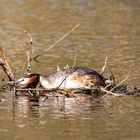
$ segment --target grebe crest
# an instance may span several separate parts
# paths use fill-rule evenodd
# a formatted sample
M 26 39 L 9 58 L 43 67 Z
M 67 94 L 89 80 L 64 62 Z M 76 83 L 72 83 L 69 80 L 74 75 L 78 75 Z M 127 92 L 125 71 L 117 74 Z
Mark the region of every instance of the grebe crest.
M 39 82 L 39 80 L 40 74 L 34 73 L 26 75 L 25 76 L 17 80 L 16 83 L 17 87 L 22 88 L 36 88 L 36 87 Z

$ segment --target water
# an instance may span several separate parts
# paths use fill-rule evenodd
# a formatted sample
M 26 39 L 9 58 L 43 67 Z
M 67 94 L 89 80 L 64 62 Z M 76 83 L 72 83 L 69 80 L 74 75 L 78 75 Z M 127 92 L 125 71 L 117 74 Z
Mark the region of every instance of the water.
M 93 68 L 100 72 L 106 56 L 109 58 L 106 70 L 104 74 L 108 78 L 110 74 L 108 68 L 111 68 L 117 80 L 120 81 L 124 79 L 131 66 L 134 62 L 135 64 L 126 83 L 135 86 L 140 87 L 139 83 L 140 83 L 139 71 L 140 67 L 140 60 L 139 56 L 140 52 L 140 44 L 139 40 L 140 36 L 140 2 L 137 0 L 91 0 L 83 1 L 85 0 L 56 1 L 58 0 L 27 1 L 13 0 L 12 2 L 8 0 L 5 1 L 1 0 L 0 3 L 0 35 L 0 41 L 12 70 L 15 71 L 16 77 L 21 77 L 23 64 L 26 62 L 26 51 L 25 47 L 28 40 L 23 30 L 27 30 L 33 36 L 34 56 L 55 42 L 70 30 L 77 24 L 81 26 L 60 43 L 40 57 L 38 59 L 39 62 L 33 62 L 33 71 L 45 74 L 55 70 L 56 64 L 63 68 L 67 63 L 72 67 L 74 60 L 74 51 L 76 46 L 77 56 L 76 65 Z M 21 97 L 17 98 L 13 105 L 12 94 L 8 93 L 1 93 L 1 98 L 5 99 L 0 104 L 0 118 L 1 122 L 0 129 L 0 139 L 30 139 L 28 140 L 36 139 L 40 140 L 49 139 L 55 139 L 59 140 L 68 139 L 75 139 L 79 140 L 92 139 L 131 139 L 135 140 L 139 139 L 140 119 L 139 120 L 140 112 L 140 102 L 138 97 L 124 97 L 120 98 L 116 97 L 96 98 L 92 100 L 82 97 L 80 104 L 75 102 L 73 99 L 66 99 L 65 109 L 62 111 L 62 99 L 51 98 L 45 101 L 33 102 L 26 97 Z M 6 79 L 6 77 L 1 69 L 1 79 Z M 2 85 L 6 82 L 0 81 L 1 85 Z

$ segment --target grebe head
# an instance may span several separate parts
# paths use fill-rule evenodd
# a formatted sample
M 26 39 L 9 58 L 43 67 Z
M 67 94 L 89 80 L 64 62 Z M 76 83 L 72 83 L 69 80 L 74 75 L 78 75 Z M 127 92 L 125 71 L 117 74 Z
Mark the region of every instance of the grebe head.
M 36 88 L 36 87 L 40 80 L 40 74 L 36 73 L 31 73 L 33 74 L 29 74 L 22 78 L 19 79 L 14 83 L 18 86 L 16 87 L 23 88 Z

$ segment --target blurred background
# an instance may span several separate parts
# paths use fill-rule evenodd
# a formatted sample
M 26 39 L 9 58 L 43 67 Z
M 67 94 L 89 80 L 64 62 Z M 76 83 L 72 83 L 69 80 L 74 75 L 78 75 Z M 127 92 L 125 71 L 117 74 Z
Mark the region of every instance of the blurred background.
M 77 55 L 76 66 L 82 66 L 92 68 L 99 72 L 104 64 L 106 55 L 108 57 L 108 61 L 105 73 L 104 72 L 105 77 L 109 77 L 110 75 L 108 68 L 111 68 L 116 80 L 120 81 L 124 79 L 131 66 L 135 63 L 134 67 L 126 83 L 135 86 L 140 87 L 140 40 L 140 0 L 56 0 L 0 0 L 0 43 L 4 50 L 7 59 L 16 77 L 20 77 L 23 73 L 22 72 L 23 65 L 26 63 L 27 59 L 25 46 L 27 41 L 29 41 L 23 29 L 29 32 L 33 39 L 34 55 L 40 53 L 43 49 L 47 48 L 54 43 L 73 28 L 75 25 L 80 24 L 80 26 L 65 39 L 54 47 L 38 58 L 38 62 L 32 61 L 33 68 L 33 72 L 37 72 L 43 74 L 50 73 L 55 70 L 55 65 L 63 67 L 67 64 L 73 66 L 75 51 L 75 47 L 77 51 Z M 16 106 L 12 112 L 12 100 L 2 103 L 0 103 L 1 115 L 0 119 L 2 123 L 0 129 L 1 139 L 62 139 L 72 139 L 74 136 L 77 140 L 92 139 L 139 139 L 140 135 L 138 131 L 140 121 L 139 117 L 140 113 L 139 110 L 140 104 L 138 98 L 129 97 L 121 99 L 112 97 L 109 101 L 102 101 L 98 100 L 88 106 L 89 108 L 85 110 L 80 108 L 78 105 L 74 106 L 69 102 L 67 111 L 62 113 L 58 108 L 54 105 L 55 101 L 52 101 L 32 106 L 27 98 L 19 98 L 16 102 Z M 1 79 L 6 78 L 5 74 L 0 70 Z M 9 98 L 9 94 L 5 94 L 5 98 Z M 0 81 L 1 86 L 4 82 Z

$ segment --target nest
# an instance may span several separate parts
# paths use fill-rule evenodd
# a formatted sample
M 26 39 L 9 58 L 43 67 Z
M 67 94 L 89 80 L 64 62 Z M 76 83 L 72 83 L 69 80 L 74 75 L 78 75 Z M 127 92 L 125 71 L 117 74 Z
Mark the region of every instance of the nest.
M 2 92 L 6 90 L 13 91 L 14 95 L 26 95 L 32 97 L 36 97 L 36 96 L 40 97 L 41 96 L 45 96 L 46 98 L 51 97 L 70 97 L 74 98 L 76 94 L 88 94 L 92 96 L 104 96 L 108 95 L 119 96 L 129 95 L 140 96 L 140 89 L 132 86 L 126 85 L 123 83 L 127 80 L 134 65 L 134 63 L 126 75 L 126 77 L 120 82 L 116 82 L 115 78 L 110 68 L 110 72 L 111 74 L 110 78 L 112 82 L 110 84 L 103 88 L 103 87 L 91 89 L 68 89 L 70 90 L 63 88 L 65 89 L 58 89 L 60 88 L 53 89 L 31 88 L 33 89 L 29 88 L 20 89 L 16 87 L 16 85 L 11 86 L 11 85 L 6 84 L 6 86 L 0 88 L 0 92 L 1 90 Z M 79 25 L 76 25 L 75 27 L 49 47 L 50 48 L 45 49 L 37 55 L 35 56 L 33 56 L 33 45 L 32 47 L 33 41 L 32 36 L 27 32 L 25 31 L 27 36 L 30 40 L 27 44 L 27 46 L 28 50 L 26 51 L 27 57 L 27 62 L 22 71 L 24 71 L 24 70 L 26 66 L 26 72 L 27 74 L 32 73 L 32 69 L 31 64 L 32 60 L 36 60 L 39 56 L 43 55 L 45 52 L 46 51 L 54 47 L 55 46 L 73 32 Z M 0 61 L 0 65 L 4 72 L 7 76 L 10 82 L 11 81 L 16 81 L 15 76 L 12 71 L 5 56 L 2 46 L 0 48 L 1 55 L 2 57 Z M 108 57 L 106 57 L 105 60 L 104 64 L 101 70 L 100 74 L 103 75 L 104 72 L 107 64 Z M 77 58 L 76 51 L 76 47 L 75 49 L 75 53 L 73 65 L 72 67 L 76 66 L 75 65 L 76 59 Z M 59 67 L 56 68 L 59 69 Z

